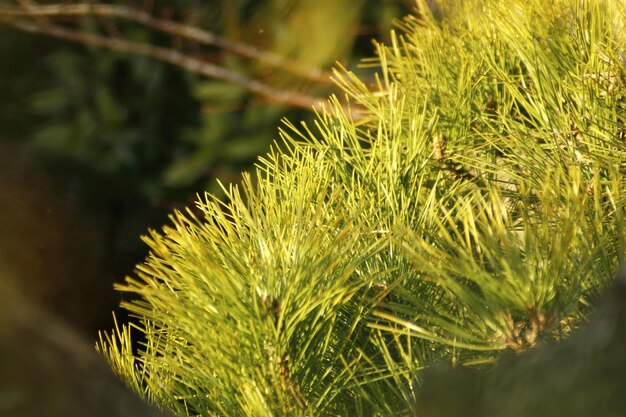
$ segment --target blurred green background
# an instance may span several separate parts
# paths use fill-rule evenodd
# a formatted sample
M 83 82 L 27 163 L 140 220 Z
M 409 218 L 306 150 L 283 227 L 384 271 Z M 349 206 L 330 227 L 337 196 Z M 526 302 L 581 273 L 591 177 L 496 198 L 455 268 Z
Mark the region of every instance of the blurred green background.
M 92 338 L 97 330 L 111 327 L 111 312 L 120 301 L 111 284 L 122 281 L 147 254 L 140 235 L 167 222 L 167 215 L 174 209 L 192 205 L 197 193 L 220 193 L 216 178 L 225 183 L 236 181 L 278 137 L 277 130 L 284 116 L 294 122 L 312 119 L 312 112 L 276 104 L 237 85 L 199 76 L 149 58 L 54 40 L 45 36 L 25 34 L 0 23 L 0 271 L 17 286 Z M 165 1 L 119 1 L 126 6 L 149 10 L 153 15 L 201 27 L 227 38 L 270 51 L 312 68 L 331 69 L 336 61 L 367 78 L 372 74 L 357 67 L 361 58 L 374 55 L 371 39 L 385 41 L 393 21 L 409 13 L 413 2 L 398 0 L 187 0 Z M 331 85 L 303 79 L 276 68 L 220 50 L 166 38 L 134 23 L 110 21 L 110 30 L 133 40 L 181 50 L 279 89 L 292 90 L 319 98 L 338 91 Z M 83 26 L 87 31 L 94 22 L 85 18 Z

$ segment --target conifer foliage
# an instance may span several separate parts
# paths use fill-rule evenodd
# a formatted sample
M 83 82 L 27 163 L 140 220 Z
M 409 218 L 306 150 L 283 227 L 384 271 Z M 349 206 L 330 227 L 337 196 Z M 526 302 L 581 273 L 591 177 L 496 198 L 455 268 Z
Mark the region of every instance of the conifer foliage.
M 422 0 L 413 16 L 406 18 L 389 46 L 378 45 L 377 58 L 367 63 L 378 68 L 378 84 L 369 87 L 348 71 L 337 71 L 337 81 L 352 102 L 353 113 L 332 98 L 313 126 L 287 124 L 280 136 L 289 146 L 259 159 L 258 168 L 239 185 L 226 186 L 226 203 L 208 195 L 198 201 L 196 209 L 172 215 L 172 225 L 145 238 L 152 254 L 118 290 L 134 293 L 135 300 L 122 304 L 137 320 L 103 335 L 97 347 L 123 379 L 146 399 L 180 416 L 414 416 L 422 369 L 436 362 L 485 367 L 506 350 L 525 351 L 541 341 L 559 341 L 576 329 L 589 311 L 589 301 L 609 282 L 625 250 L 626 99 L 625 14 L 623 2 L 606 0 L 553 1 L 528 0 L 440 2 L 435 16 Z M 140 349 L 133 351 L 131 335 L 141 333 Z

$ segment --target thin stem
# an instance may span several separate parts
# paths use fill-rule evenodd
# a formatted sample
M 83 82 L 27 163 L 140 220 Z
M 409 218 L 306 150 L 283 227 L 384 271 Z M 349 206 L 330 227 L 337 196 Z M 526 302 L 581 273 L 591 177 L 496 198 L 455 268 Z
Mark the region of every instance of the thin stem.
M 35 5 L 31 2 L 27 5 L 22 4 L 22 8 L 0 6 L 0 17 L 8 18 L 29 17 L 78 16 L 93 16 L 126 19 L 150 28 L 173 36 L 177 36 L 203 44 L 216 46 L 244 57 L 266 63 L 318 83 L 331 84 L 331 73 L 318 68 L 312 68 L 271 52 L 261 50 L 253 46 L 221 37 L 211 32 L 196 27 L 158 18 L 144 11 L 118 5 L 96 4 Z
M 309 110 L 320 107 L 326 99 L 314 97 L 289 90 L 280 90 L 231 70 L 215 65 L 176 50 L 152 45 L 146 43 L 129 41 L 122 38 L 107 38 L 100 35 L 82 32 L 47 23 L 38 24 L 31 22 L 15 20 L 4 15 L 0 9 L 0 22 L 21 30 L 32 33 L 42 34 L 87 45 L 91 45 L 119 51 L 152 57 L 184 69 L 188 71 L 240 85 L 253 92 L 267 98 L 273 102 L 280 103 Z

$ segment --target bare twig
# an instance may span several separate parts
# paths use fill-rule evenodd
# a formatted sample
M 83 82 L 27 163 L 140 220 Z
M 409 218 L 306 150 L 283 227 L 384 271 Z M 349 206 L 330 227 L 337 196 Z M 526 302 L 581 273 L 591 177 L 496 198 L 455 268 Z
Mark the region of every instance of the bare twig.
M 157 31 L 195 41 L 201 44 L 216 46 L 247 58 L 266 63 L 318 83 L 331 84 L 331 74 L 321 69 L 306 66 L 277 54 L 259 49 L 251 45 L 223 38 L 213 33 L 196 27 L 157 18 L 144 11 L 123 6 L 93 3 L 79 4 L 35 5 L 31 4 L 24 8 L 0 6 L 0 17 L 8 18 L 31 17 L 76 16 L 93 16 L 124 19 L 135 22 Z
M 122 38 L 107 38 L 103 36 L 85 32 L 47 23 L 41 24 L 15 19 L 15 13 L 9 17 L 3 12 L 7 8 L 0 8 L 0 21 L 8 25 L 27 32 L 42 34 L 87 45 L 91 45 L 119 51 L 152 57 L 179 67 L 191 72 L 237 84 L 276 103 L 281 103 L 310 110 L 321 106 L 326 99 L 309 96 L 298 92 L 286 90 L 280 90 L 231 70 L 212 64 L 187 54 L 174 50 L 145 43 L 129 41 Z

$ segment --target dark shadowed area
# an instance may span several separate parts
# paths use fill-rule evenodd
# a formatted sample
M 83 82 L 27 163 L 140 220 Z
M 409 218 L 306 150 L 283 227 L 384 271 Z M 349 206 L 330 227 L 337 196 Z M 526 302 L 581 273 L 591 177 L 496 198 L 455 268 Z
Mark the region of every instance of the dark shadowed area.
M 540 346 L 517 356 L 511 354 L 503 356 L 495 368 L 489 370 L 451 369 L 436 367 L 426 371 L 419 401 L 415 408 L 421 417 L 552 417 L 557 416 L 580 417 L 603 416 L 619 417 L 625 415 L 626 405 L 626 294 L 626 267 L 616 278 L 614 285 L 596 302 L 597 310 L 583 328 L 562 343 Z

